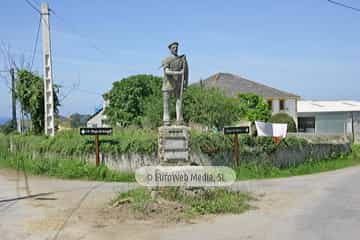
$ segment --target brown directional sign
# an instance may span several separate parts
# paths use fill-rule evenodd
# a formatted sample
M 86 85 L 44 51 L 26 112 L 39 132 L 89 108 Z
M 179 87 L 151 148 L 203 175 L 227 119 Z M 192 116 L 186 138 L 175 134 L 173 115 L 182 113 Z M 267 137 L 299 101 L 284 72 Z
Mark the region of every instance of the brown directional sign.
M 227 126 L 229 127 L 224 127 L 223 132 L 228 135 L 232 134 L 233 136 L 234 154 L 233 152 L 234 164 L 235 166 L 239 166 L 240 162 L 239 161 L 239 147 L 238 134 L 249 134 L 250 132 L 250 128 L 247 126 Z
M 80 128 L 80 135 L 84 136 L 85 135 L 94 135 L 95 137 L 96 156 L 96 166 L 99 166 L 100 164 L 100 148 L 99 135 L 111 135 L 112 133 L 112 128 Z
M 249 134 L 250 132 L 250 130 L 248 126 L 230 126 L 228 127 L 224 127 L 223 131 L 225 135 L 226 134 Z
M 111 135 L 112 133 L 112 128 L 80 128 L 80 135 Z

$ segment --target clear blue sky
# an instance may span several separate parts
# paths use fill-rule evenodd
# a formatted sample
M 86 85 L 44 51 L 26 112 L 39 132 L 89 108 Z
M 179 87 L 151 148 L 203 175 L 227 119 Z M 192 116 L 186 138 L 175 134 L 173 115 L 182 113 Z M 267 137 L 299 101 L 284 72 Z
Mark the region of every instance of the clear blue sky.
M 270 86 L 298 94 L 304 99 L 347 99 L 360 100 L 360 30 L 360 13 L 333 5 L 324 0 L 250 0 L 204 1 L 184 0 L 180 1 L 168 0 L 123 0 L 119 1 L 111 0 L 104 1 L 98 0 L 50 0 L 49 4 L 56 14 L 51 16 L 54 79 L 56 83 L 66 86 L 62 91 L 65 95 L 73 85 L 80 82 L 79 90 L 75 90 L 62 102 L 61 115 L 67 115 L 73 112 L 92 113 L 95 107 L 102 104 L 101 94 L 110 89 L 113 82 L 130 75 L 140 73 L 161 74 L 159 67 L 162 58 L 168 55 L 167 43 L 174 40 L 180 41 L 180 51 L 188 56 L 190 71 L 190 83 L 218 72 L 230 72 Z M 25 60 L 30 63 L 39 18 L 38 14 L 26 4 L 25 0 L 2 0 L 0 10 L 0 40 L 10 45 L 16 57 L 25 53 Z M 10 96 L 4 80 L 0 78 L 0 116 L 10 116 Z M 42 74 L 41 41 L 35 60 L 34 70 Z M 360 2 L 353 0 L 342 1 L 360 8 Z M 3 59 L 0 55 L 0 70 L 4 65 Z M 41 0 L 31 0 L 39 6 Z

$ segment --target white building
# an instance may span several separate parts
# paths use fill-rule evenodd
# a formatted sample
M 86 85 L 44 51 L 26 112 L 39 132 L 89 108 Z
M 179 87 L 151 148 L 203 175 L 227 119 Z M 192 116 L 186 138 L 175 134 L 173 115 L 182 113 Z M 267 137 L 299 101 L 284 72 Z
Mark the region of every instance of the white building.
M 360 102 L 358 101 L 297 101 L 298 128 L 299 132 L 303 132 L 319 134 L 335 134 L 333 135 L 345 134 L 354 137 L 356 141 L 360 140 Z
M 235 96 L 241 93 L 253 93 L 260 96 L 265 98 L 273 114 L 281 112 L 285 112 L 293 118 L 296 123 L 297 119 L 297 101 L 301 99 L 298 95 L 281 90 L 273 88 L 257 82 L 252 81 L 236 75 L 228 73 L 217 73 L 204 80 L 200 80 L 200 84 L 207 87 L 215 87 L 223 90 L 227 96 Z
M 91 116 L 87 122 L 87 127 L 90 128 L 96 128 L 107 127 L 111 127 L 105 122 L 107 121 L 107 117 L 104 113 L 105 111 L 105 107 L 109 104 L 106 102 L 104 102 L 103 107 L 98 111 Z

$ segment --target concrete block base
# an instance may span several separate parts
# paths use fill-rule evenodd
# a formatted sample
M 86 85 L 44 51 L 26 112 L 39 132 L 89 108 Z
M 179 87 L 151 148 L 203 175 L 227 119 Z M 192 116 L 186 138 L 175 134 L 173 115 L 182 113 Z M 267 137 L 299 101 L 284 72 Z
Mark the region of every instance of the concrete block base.
M 185 126 L 180 126 L 176 125 L 174 126 L 163 126 L 159 128 L 158 143 L 158 156 L 160 160 L 160 165 L 169 166 L 185 165 L 189 165 L 190 161 L 189 154 L 189 139 L 190 131 L 189 127 Z

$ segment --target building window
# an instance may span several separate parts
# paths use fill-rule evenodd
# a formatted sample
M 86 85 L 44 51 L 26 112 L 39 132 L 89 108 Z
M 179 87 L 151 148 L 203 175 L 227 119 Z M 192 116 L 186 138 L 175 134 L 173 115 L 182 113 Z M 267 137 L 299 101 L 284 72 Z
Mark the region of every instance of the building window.
M 298 128 L 299 132 L 315 133 L 315 117 L 299 117 L 298 120 Z
M 272 110 L 272 100 L 267 100 L 269 110 L 273 111 Z
M 280 111 L 285 110 L 285 100 L 281 99 L 279 102 L 279 107 Z

